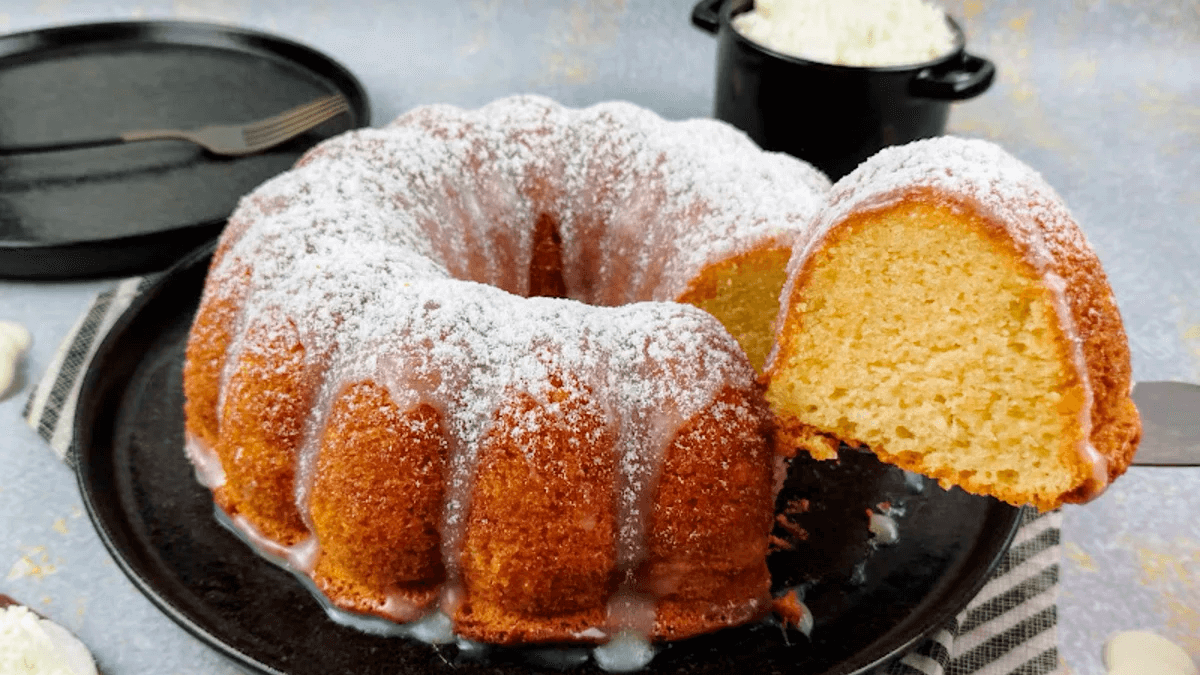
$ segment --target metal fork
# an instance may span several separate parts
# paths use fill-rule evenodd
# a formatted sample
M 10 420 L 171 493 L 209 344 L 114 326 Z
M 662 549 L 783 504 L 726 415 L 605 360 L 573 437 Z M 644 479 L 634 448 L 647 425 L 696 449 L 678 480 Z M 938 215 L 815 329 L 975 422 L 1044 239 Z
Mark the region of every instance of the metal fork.
M 123 143 L 156 140 L 185 140 L 200 146 L 214 154 L 226 156 L 240 156 L 252 154 L 281 144 L 338 115 L 349 110 L 349 102 L 339 94 L 326 97 L 301 105 L 269 118 L 245 124 L 207 126 L 188 130 L 136 130 L 123 132 L 114 137 L 59 143 L 31 145 L 14 145 L 0 147 L 0 155 L 26 154 L 96 147 Z

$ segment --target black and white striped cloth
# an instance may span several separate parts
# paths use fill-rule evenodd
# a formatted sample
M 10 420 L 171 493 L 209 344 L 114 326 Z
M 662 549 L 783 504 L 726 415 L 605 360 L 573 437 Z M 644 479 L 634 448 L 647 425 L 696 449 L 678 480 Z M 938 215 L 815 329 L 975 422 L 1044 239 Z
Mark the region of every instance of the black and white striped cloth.
M 1059 573 L 1061 512 L 1042 514 L 1026 510 L 1022 526 L 995 574 L 963 612 L 914 651 L 878 670 L 877 675 L 1041 675 L 1060 672 L 1056 635 L 1056 601 Z M 75 405 L 83 376 L 101 339 L 142 291 L 154 283 L 156 276 L 130 278 L 99 294 L 66 337 L 27 402 L 23 416 L 63 461 L 73 465 L 72 436 Z

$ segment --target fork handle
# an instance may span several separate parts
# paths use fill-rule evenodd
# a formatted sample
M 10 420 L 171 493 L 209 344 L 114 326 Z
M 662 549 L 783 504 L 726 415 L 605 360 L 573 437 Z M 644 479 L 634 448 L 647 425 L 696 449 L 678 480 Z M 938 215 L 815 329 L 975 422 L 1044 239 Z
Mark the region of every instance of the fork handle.
M 59 142 L 44 144 L 25 144 L 0 146 L 0 156 L 7 156 L 53 152 L 117 145 L 126 142 L 125 138 L 119 136 L 75 141 Z
M 194 142 L 189 134 L 180 130 L 155 130 L 139 130 L 122 132 L 119 136 L 120 140 L 124 142 L 131 142 L 157 140 L 182 140 Z
M 177 140 L 192 141 L 185 132 L 173 130 L 137 130 L 122 132 L 118 136 L 75 141 L 70 141 L 41 144 L 29 144 L 7 145 L 0 146 L 0 156 L 7 156 L 65 151 L 117 145 L 130 142 L 157 140 Z

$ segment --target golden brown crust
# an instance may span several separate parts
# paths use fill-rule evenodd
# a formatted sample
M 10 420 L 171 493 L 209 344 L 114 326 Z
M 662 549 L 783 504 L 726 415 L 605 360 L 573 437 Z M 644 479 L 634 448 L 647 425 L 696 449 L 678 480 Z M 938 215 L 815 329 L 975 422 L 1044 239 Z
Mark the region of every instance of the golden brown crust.
M 185 399 L 185 433 L 207 450 L 214 452 L 220 441 L 220 413 L 218 409 L 224 369 L 230 344 L 233 338 L 233 328 L 248 287 L 249 269 L 244 268 L 231 275 L 219 294 L 216 288 L 206 288 L 186 346 L 183 380 Z M 222 485 L 212 488 L 215 504 L 231 516 L 237 514 L 237 503 L 226 487 Z
M 245 293 L 248 269 L 233 276 L 226 297 L 218 297 L 215 292 L 206 293 L 193 324 L 186 347 L 183 381 L 185 400 L 185 417 L 187 430 L 209 448 L 215 448 L 219 438 L 219 413 L 217 409 L 226 354 L 232 339 L 232 330 Z
M 605 427 L 596 402 L 582 396 L 570 398 L 564 388 L 551 395 L 553 411 L 526 394 L 520 394 L 495 413 L 496 424 L 481 445 L 469 519 L 460 559 L 464 603 L 452 614 L 457 632 L 467 638 L 498 644 L 570 641 L 590 627 L 605 624 L 607 599 L 616 588 L 613 541 L 616 533 L 614 477 L 616 473 L 613 430 Z
M 421 405 L 408 412 L 400 411 L 385 388 L 368 381 L 351 385 L 334 401 L 321 443 L 308 507 L 320 548 L 312 579 L 336 605 L 353 611 L 385 614 L 397 621 L 413 621 L 437 600 L 439 588 L 445 579 L 438 528 L 444 503 L 443 473 L 447 449 L 440 416 L 431 406 Z
M 643 586 L 640 590 L 658 598 L 656 621 L 652 635 L 657 640 L 677 640 L 745 622 L 770 611 L 770 575 L 765 562 L 774 515 L 773 462 L 774 449 L 769 440 L 767 410 L 759 406 L 756 414 L 723 419 L 717 411 L 724 405 L 755 407 L 761 399 L 727 387 L 708 409 L 681 428 L 667 453 L 655 495 L 647 535 L 647 559 L 639 573 Z M 712 468 L 728 462 L 728 468 L 715 473 Z
M 229 514 L 244 517 L 268 539 L 290 546 L 307 537 L 308 531 L 294 501 L 296 457 L 319 381 L 319 372 L 306 359 L 305 350 L 290 324 L 283 328 L 259 324 L 248 328 L 245 340 L 246 346 L 225 388 L 225 396 L 220 415 L 220 436 L 214 448 L 224 469 L 226 482 L 222 489 L 227 492 L 233 508 Z
M 592 403 L 581 399 L 563 400 L 567 415 L 593 418 L 592 425 L 563 425 L 529 396 L 521 396 L 498 415 L 499 424 L 483 446 L 462 562 L 463 602 L 452 615 L 457 629 L 464 637 L 499 644 L 600 640 L 586 629 L 607 625 L 609 602 L 619 587 L 620 575 L 615 566 L 612 431 L 601 428 Z M 765 409 L 731 420 L 715 412 L 725 405 L 755 405 L 732 387 L 680 430 L 667 452 L 647 525 L 647 557 L 637 571 L 638 593 L 656 600 L 655 622 L 649 633 L 653 640 L 678 640 L 744 622 L 770 611 L 770 576 L 765 560 L 773 513 L 773 472 Z M 517 419 L 527 420 L 540 416 L 542 432 L 531 442 L 514 442 Z M 598 430 L 609 441 L 585 445 L 585 452 L 568 451 L 574 438 L 593 437 Z M 727 462 L 728 469 L 714 474 L 711 467 Z
M 783 454 L 788 457 L 794 457 L 797 450 L 804 450 L 817 460 L 832 460 L 837 458 L 842 441 L 853 447 L 861 446 L 861 443 L 852 439 L 842 439 L 796 419 L 788 417 L 777 420 L 774 439 Z
M 1099 261 L 1091 251 L 1080 251 L 1078 260 L 1060 260 L 1059 274 L 1068 280 L 1067 300 L 1079 335 L 1093 393 L 1091 443 L 1108 460 L 1107 477 L 1109 483 L 1124 473 L 1130 465 L 1141 437 L 1140 417 L 1131 397 L 1132 375 L 1128 342 L 1115 300 Z M 1065 501 L 1078 503 L 1087 501 L 1096 496 L 1085 486 L 1080 492 L 1067 495 Z

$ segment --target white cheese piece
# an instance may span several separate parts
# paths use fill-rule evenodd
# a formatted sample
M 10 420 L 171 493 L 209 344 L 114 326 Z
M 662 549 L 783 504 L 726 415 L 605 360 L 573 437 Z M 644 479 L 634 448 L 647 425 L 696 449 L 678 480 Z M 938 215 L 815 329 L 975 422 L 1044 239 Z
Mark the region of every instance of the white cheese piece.
M 1198 675 L 1197 667 L 1189 655 L 1179 646 L 1167 638 L 1148 631 L 1134 630 L 1119 633 L 1110 638 L 1105 648 L 1104 659 L 1110 675 Z
M 49 620 L 41 619 L 25 606 L 13 605 L 0 610 L 0 673 L 20 673 L 24 675 L 97 675 L 97 670 L 87 647 L 67 630 Z
M 32 338 L 28 330 L 19 323 L 4 321 L 0 321 L 0 400 L 6 399 L 16 380 L 17 367 L 21 358 L 28 350 L 32 342 Z

